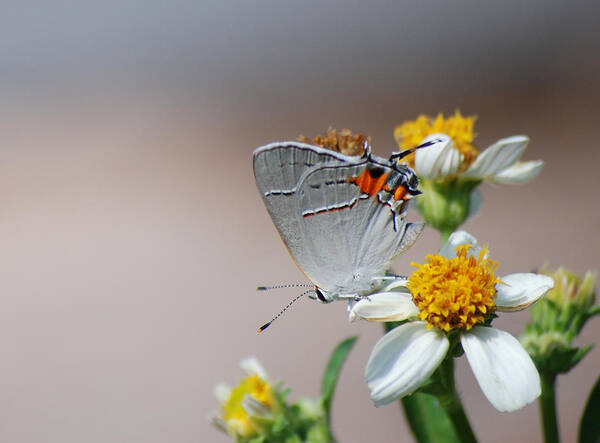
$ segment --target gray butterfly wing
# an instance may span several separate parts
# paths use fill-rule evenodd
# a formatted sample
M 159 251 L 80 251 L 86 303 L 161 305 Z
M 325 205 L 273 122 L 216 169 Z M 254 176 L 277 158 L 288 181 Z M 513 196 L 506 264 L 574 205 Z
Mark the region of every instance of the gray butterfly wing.
M 309 258 L 304 250 L 306 242 L 300 224 L 302 220 L 297 208 L 296 195 L 298 183 L 305 173 L 313 168 L 328 164 L 341 164 L 355 161 L 361 157 L 351 157 L 310 145 L 297 142 L 282 142 L 267 145 L 256 149 L 253 155 L 253 167 L 257 186 L 267 209 L 284 243 L 302 271 Z
M 423 228 L 423 224 L 409 224 L 405 223 L 406 209 L 394 214 L 390 208 L 379 200 L 377 195 L 365 195 L 351 178 L 360 176 L 369 162 L 364 159 L 353 164 L 337 163 L 321 165 L 305 172 L 298 185 L 296 203 L 300 216 L 296 218 L 299 224 L 303 245 L 295 256 L 297 262 L 316 285 L 326 290 L 344 294 L 370 292 L 377 277 L 383 276 L 392 259 L 413 244 Z

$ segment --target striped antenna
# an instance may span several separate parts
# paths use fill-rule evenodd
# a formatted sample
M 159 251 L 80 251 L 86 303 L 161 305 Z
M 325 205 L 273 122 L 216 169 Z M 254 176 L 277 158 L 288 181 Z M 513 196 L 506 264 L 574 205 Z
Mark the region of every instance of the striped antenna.
M 288 303 L 274 318 L 262 326 L 258 328 L 257 332 L 260 333 L 264 331 L 267 328 L 276 320 L 295 302 L 305 295 L 313 291 L 312 289 L 304 292 L 297 296 Z
M 314 285 L 303 283 L 302 284 L 298 283 L 299 284 L 292 284 L 276 285 L 258 286 L 257 289 L 259 291 L 264 291 L 268 290 L 286 288 L 307 287 L 311 287 Z
M 410 154 L 414 152 L 418 149 L 421 149 L 443 141 L 442 139 L 434 139 L 421 144 L 413 148 L 393 153 L 390 157 L 390 161 L 398 161 Z

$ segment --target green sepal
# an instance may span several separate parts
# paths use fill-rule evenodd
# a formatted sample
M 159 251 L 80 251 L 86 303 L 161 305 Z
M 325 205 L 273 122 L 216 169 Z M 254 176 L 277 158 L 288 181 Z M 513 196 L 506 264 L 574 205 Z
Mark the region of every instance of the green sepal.
M 557 347 L 542 354 L 534 352 L 532 353 L 532 357 L 539 371 L 554 374 L 562 374 L 567 373 L 582 360 L 593 347 L 593 345 L 589 345 L 581 348 L 571 347 Z
M 436 397 L 445 393 L 445 389 L 443 387 L 438 381 L 434 381 L 430 379 L 418 388 L 414 393 L 419 393 L 431 395 Z
M 285 431 L 290 425 L 289 421 L 288 420 L 284 414 L 279 414 L 275 419 L 271 429 L 271 432 L 275 434 L 281 433 Z
M 600 315 L 600 305 L 597 305 L 592 307 L 586 312 L 584 321 L 580 328 L 582 328 L 586 321 L 593 317 L 597 315 Z
M 401 321 L 395 321 L 387 322 L 383 323 L 385 333 L 386 333 L 397 327 L 409 322 L 409 320 L 403 320 Z
M 416 199 L 418 209 L 427 224 L 440 232 L 444 241 L 462 224 L 467 220 L 471 213 L 471 204 L 472 192 L 482 181 L 465 181 L 453 180 L 445 182 L 435 182 L 423 179 L 421 182 L 421 188 L 423 195 Z
M 572 355 L 571 360 L 571 366 L 566 372 L 568 371 L 578 364 L 588 353 L 593 347 L 593 345 L 588 345 L 582 348 L 575 348 L 576 352 Z
M 311 427 L 308 431 L 306 439 L 306 443 L 322 443 L 332 441 L 330 434 L 327 428 L 322 422 Z

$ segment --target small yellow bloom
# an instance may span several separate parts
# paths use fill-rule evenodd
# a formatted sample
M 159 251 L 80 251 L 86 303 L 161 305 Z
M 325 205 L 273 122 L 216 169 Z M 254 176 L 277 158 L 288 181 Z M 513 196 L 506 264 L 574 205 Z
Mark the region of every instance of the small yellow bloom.
M 273 417 L 281 408 L 273 392 L 273 387 L 267 380 L 266 372 L 257 359 L 251 357 L 241 361 L 241 366 L 247 374 L 246 378 L 242 379 L 235 388 L 231 388 L 224 384 L 217 385 L 215 392 L 217 398 L 221 405 L 221 413 L 213 417 L 213 421 L 218 427 L 236 438 L 252 438 L 261 432 L 260 419 Z
M 443 114 L 439 113 L 435 119 L 429 117 L 423 114 L 418 116 L 416 120 L 412 121 L 407 121 L 395 127 L 394 136 L 398 144 L 402 150 L 409 149 L 416 147 L 426 138 L 431 135 L 440 133 L 445 134 L 451 138 L 455 147 L 463 156 L 462 168 L 465 169 L 471 164 L 478 155 L 479 151 L 472 143 L 476 135 L 473 131 L 476 116 L 463 117 L 458 109 L 454 115 L 444 118 Z M 414 168 L 414 153 L 406 157 L 406 161 Z
M 237 435 L 247 438 L 257 434 L 256 426 L 250 421 L 250 416 L 244 407 L 243 402 L 246 396 L 250 396 L 269 410 L 273 408 L 275 404 L 271 386 L 257 375 L 251 375 L 244 379 L 231 391 L 231 395 L 226 403 L 222 405 L 223 414 L 222 417 L 229 427 Z
M 501 282 L 494 275 L 494 271 L 497 267 L 497 263 L 487 259 L 487 248 L 482 248 L 477 258 L 468 255 L 469 250 L 473 248 L 469 243 L 456 247 L 456 257 L 448 258 L 436 254 L 427 256 L 427 264 L 411 264 L 419 268 L 409 277 L 407 287 L 413 295 L 414 302 L 420 311 L 419 318 L 428 322 L 428 329 L 435 326 L 447 332 L 452 329 L 463 328 L 470 330 L 474 325 L 484 323 L 486 315 L 494 311 L 495 305 L 494 299 L 496 295 L 495 284 Z

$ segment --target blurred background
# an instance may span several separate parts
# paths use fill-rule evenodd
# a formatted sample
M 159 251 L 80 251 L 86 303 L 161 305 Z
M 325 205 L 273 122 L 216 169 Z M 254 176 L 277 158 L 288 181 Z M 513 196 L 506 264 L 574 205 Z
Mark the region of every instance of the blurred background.
M 334 344 L 351 334 L 361 336 L 343 371 L 334 403 L 334 429 L 341 442 L 393 442 L 411 438 L 398 406 L 372 407 L 362 373 L 370 351 L 382 332 L 376 324 L 349 324 L 342 302 L 324 306 L 306 301 L 298 304 L 263 335 L 255 329 L 276 314 L 298 292 L 291 290 L 257 294 L 256 285 L 304 281 L 279 239 L 255 187 L 251 165 L 252 149 L 265 143 L 324 132 L 329 125 L 370 134 L 375 152 L 385 157 L 394 149 L 393 126 L 420 114 L 454 113 L 477 114 L 476 143 L 481 149 L 502 137 L 524 133 L 532 138 L 524 160 L 545 159 L 545 168 L 533 183 L 522 186 L 483 187 L 483 209 L 465 228 L 489 246 L 502 274 L 533 269 L 545 261 L 580 271 L 599 268 L 600 247 L 598 105 L 600 97 L 599 4 L 595 2 L 328 2 L 194 2 L 11 2 L 3 5 L 0 28 L 0 440 L 15 442 L 229 442 L 206 419 L 218 407 L 212 391 L 217 381 L 235 382 L 242 376 L 237 363 L 244 355 L 257 355 L 275 380 L 285 380 L 296 395 L 317 396 L 323 369 Z M 485 442 L 541 440 L 537 403 L 511 414 L 498 414 L 484 397 L 463 358 L 458 367 L 458 384 L 477 435 Z M 600 368 L 600 350 L 594 349 L 574 371 L 558 380 L 560 427 L 564 441 L 575 441 L 580 412 Z M 436 232 L 428 228 L 414 247 L 393 266 L 401 273 L 439 246 Z M 515 334 L 522 332 L 528 313 L 501 316 L 495 324 Z M 600 323 L 592 321 L 583 331 L 579 344 L 598 342 Z

